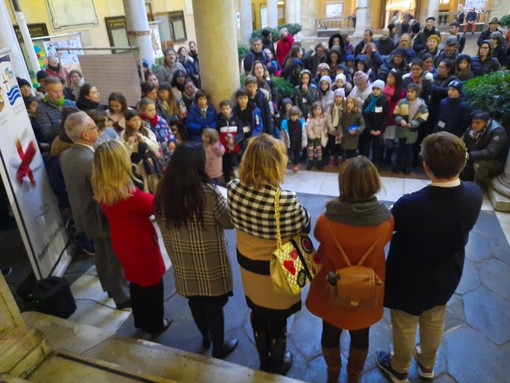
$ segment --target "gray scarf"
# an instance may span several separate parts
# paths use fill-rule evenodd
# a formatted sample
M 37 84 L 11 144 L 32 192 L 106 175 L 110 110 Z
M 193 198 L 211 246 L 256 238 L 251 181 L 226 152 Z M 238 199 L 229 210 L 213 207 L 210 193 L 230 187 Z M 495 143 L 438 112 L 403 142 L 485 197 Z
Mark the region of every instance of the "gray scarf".
M 339 200 L 338 198 L 328 202 L 326 205 L 326 210 L 325 214 L 328 219 L 349 225 L 358 226 L 377 226 L 389 219 L 391 214 L 387 207 L 375 197 L 366 200 L 354 202 L 344 202 Z

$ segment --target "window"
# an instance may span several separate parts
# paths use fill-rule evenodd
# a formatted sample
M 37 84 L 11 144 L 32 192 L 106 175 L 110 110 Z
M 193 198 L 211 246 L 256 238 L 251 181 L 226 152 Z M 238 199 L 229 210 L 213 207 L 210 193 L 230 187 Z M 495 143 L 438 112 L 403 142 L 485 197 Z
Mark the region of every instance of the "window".
M 167 47 L 173 47 L 173 43 L 176 41 L 182 41 L 187 39 L 186 27 L 185 26 L 184 11 L 174 11 L 176 12 L 162 13 L 155 14 L 154 18 L 158 23 L 159 30 L 162 46 L 164 50 Z
M 187 38 L 185 23 L 184 15 L 184 11 L 169 12 L 170 23 L 173 35 L 175 41 L 186 40 Z

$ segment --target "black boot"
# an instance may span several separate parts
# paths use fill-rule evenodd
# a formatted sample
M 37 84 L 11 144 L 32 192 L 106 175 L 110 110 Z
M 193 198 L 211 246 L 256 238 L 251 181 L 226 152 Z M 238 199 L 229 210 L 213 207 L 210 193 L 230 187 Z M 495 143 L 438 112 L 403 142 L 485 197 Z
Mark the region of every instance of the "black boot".
M 282 336 L 278 338 L 270 338 L 270 362 L 271 372 L 282 375 L 286 375 L 290 369 L 292 365 L 293 357 L 291 352 L 286 350 L 286 339 L 287 335 L 285 330 Z
M 317 160 L 317 166 L 318 170 L 323 170 L 324 167 L 323 162 L 322 160 Z
M 270 370 L 270 358 L 269 351 L 270 340 L 267 325 L 267 323 L 258 323 L 253 320 L 253 314 L 251 314 L 250 319 L 252 326 L 256 348 L 259 356 L 260 363 L 259 370 L 267 372 L 271 371 Z
M 311 170 L 313 166 L 313 160 L 310 160 L 309 158 L 306 168 L 307 170 Z
M 384 161 L 385 165 L 391 166 L 392 162 L 392 160 L 393 148 L 386 148 L 385 160 Z
M 213 347 L 212 356 L 219 359 L 222 359 L 229 355 L 238 345 L 238 338 L 233 338 L 226 341 L 224 339 L 224 320 L 223 307 L 213 306 L 215 307 L 206 307 L 206 317 L 207 327 L 211 337 Z
M 203 337 L 202 342 L 202 347 L 207 350 L 211 347 L 211 343 L 207 327 L 207 321 L 204 306 L 200 304 L 194 303 L 191 299 L 188 303 L 192 314 L 193 319 Z

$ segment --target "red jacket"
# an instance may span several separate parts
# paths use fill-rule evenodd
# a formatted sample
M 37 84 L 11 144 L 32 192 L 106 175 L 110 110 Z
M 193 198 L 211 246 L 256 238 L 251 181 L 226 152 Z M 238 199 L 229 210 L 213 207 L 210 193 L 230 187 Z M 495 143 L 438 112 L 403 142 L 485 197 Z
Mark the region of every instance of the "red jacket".
M 285 40 L 279 39 L 277 43 L 276 54 L 276 58 L 281 68 L 282 66 L 283 68 L 283 64 L 286 57 L 289 53 L 292 46 L 294 42 L 294 38 L 293 37 L 289 32 Z
M 159 284 L 165 272 L 165 265 L 160 250 L 156 231 L 148 216 L 154 214 L 154 196 L 136 189 L 132 196 L 111 206 L 100 204 L 109 222 L 113 249 L 123 268 L 127 280 L 142 286 L 149 286 Z

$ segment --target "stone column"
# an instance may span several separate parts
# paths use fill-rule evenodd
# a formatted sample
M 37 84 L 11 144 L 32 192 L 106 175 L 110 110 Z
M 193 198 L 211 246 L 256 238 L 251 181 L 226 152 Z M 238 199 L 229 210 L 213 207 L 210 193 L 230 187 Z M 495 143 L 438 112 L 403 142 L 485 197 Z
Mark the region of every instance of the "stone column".
M 31 81 L 21 48 L 19 44 L 6 7 L 5 1 L 0 1 L 0 50 L 5 49 L 11 49 L 9 54 L 16 76 L 23 78 L 31 83 Z
M 147 59 L 150 68 L 154 63 L 154 52 L 152 46 L 152 40 L 148 22 L 147 13 L 144 0 L 123 0 L 126 19 L 126 24 L 130 45 L 139 47 L 140 57 L 142 59 Z
M 357 0 L 356 19 L 356 25 L 355 30 L 352 37 L 363 37 L 364 30 L 372 28 L 368 21 L 368 0 Z
M 267 7 L 268 23 L 268 27 L 273 28 L 277 28 L 278 24 L 278 11 L 277 0 L 267 0 Z
M 301 0 L 285 0 L 285 23 L 300 23 L 301 21 Z
M 438 0 L 428 0 L 427 6 L 423 8 L 422 16 L 420 19 L 421 22 L 424 23 L 426 18 L 430 16 L 435 17 L 437 21 L 438 20 L 439 6 L 440 1 Z
M 300 9 L 299 9 L 297 14 L 301 21 L 302 27 L 302 31 L 303 35 L 307 36 L 311 35 L 316 36 L 316 25 L 315 25 L 317 17 L 317 6 L 316 1 L 296 0 L 299 5 Z
M 241 43 L 245 44 L 249 44 L 250 37 L 253 31 L 253 18 L 252 11 L 251 0 L 240 0 L 240 12 L 241 34 Z
M 232 95 L 240 86 L 240 77 L 237 45 L 235 41 L 236 31 L 234 0 L 194 0 L 193 6 L 197 43 L 200 53 L 201 80 L 203 89 L 210 94 L 210 102 L 218 109 L 220 100 L 231 99 Z
M 491 183 L 488 194 L 494 209 L 498 211 L 510 212 L 510 151 L 509 151 L 503 173 L 497 177 L 494 178 Z
M 25 44 L 26 51 L 29 57 L 30 66 L 35 74 L 41 70 L 37 56 L 32 42 L 30 34 L 28 29 L 26 20 L 19 4 L 18 0 L 11 0 L 14 8 L 16 20 Z

